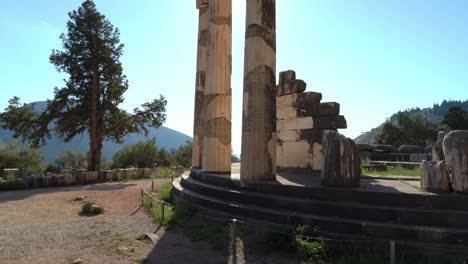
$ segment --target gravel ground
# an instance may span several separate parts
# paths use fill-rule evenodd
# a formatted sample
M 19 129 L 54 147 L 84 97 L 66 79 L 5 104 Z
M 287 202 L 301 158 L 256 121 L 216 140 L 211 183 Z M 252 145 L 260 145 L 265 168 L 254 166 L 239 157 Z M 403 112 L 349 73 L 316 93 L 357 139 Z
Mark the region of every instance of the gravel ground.
M 0 263 L 72 263 L 79 258 L 83 260 L 83 264 L 94 263 L 98 264 L 107 263 L 188 263 L 193 264 L 200 263 L 229 263 L 231 259 L 214 250 L 205 242 L 192 242 L 175 228 L 168 230 L 162 228 L 157 231 L 158 241 L 154 244 L 148 241 L 142 241 L 135 239 L 141 234 L 155 232 L 158 228 L 140 207 L 140 190 L 149 184 L 150 180 L 136 180 L 132 181 L 57 188 L 47 188 L 8 192 L 0 192 Z M 96 201 L 105 208 L 105 214 L 89 217 L 79 215 L 83 201 L 74 201 L 75 197 L 85 195 L 91 200 Z M 244 256 L 239 252 L 238 263 L 293 263 L 293 261 L 274 257 L 264 257 Z M 157 180 L 154 185 L 158 186 L 169 180 Z

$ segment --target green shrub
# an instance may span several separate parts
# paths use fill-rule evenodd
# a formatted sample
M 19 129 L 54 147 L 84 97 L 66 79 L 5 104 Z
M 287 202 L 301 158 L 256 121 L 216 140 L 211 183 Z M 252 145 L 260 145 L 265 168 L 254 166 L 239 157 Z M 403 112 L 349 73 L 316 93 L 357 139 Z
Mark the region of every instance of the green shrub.
M 98 206 L 93 202 L 87 201 L 82 207 L 81 213 L 87 215 L 96 215 L 103 214 L 104 212 L 104 208 L 100 206 Z

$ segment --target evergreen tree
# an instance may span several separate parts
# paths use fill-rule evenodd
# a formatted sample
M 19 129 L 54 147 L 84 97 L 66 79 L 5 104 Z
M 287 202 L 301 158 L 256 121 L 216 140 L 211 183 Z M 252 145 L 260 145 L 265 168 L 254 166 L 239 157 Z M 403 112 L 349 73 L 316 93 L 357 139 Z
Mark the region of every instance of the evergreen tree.
M 444 118 L 442 122 L 443 125 L 447 125 L 450 129 L 455 130 L 460 130 L 458 129 L 464 130 L 468 129 L 468 113 L 462 108 L 458 106 L 450 107 L 444 116 Z
M 81 7 L 69 13 L 69 20 L 67 24 L 68 33 L 60 36 L 63 47 L 63 51 L 53 50 L 49 60 L 58 71 L 67 73 L 69 77 L 64 88 L 54 88 L 54 98 L 47 101 L 47 109 L 42 113 L 36 113 L 32 111 L 32 107 L 25 105 L 21 106 L 18 97 L 13 98 L 5 112 L 0 115 L 0 119 L 2 127 L 13 131 L 15 137 L 22 137 L 23 141 L 30 141 L 34 147 L 44 144 L 46 138 L 50 138 L 50 131 L 53 130 L 67 142 L 74 137 L 87 131 L 90 138 L 90 149 L 88 153 L 88 170 L 92 171 L 100 169 L 102 141 L 108 139 L 121 143 L 124 135 L 134 132 L 148 132 L 147 126 L 158 127 L 166 120 L 165 109 L 166 101 L 163 96 L 151 102 L 144 103 L 141 109 L 135 108 L 133 115 L 129 115 L 117 106 L 124 101 L 123 93 L 128 89 L 128 83 L 119 60 L 122 54 L 124 45 L 119 40 L 120 34 L 118 29 L 113 27 L 109 20 L 97 10 L 93 1 L 87 0 L 82 3 Z

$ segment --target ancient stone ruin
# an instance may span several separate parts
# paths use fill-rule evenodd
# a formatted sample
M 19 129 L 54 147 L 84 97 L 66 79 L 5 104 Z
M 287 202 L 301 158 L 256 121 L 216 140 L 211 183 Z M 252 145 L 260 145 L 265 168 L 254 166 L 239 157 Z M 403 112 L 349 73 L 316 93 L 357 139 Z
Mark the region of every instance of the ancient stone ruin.
M 315 92 L 304 92 L 306 89 L 306 83 L 302 80 L 298 80 L 294 71 L 290 70 L 280 73 L 279 83 L 276 89 L 276 128 L 277 135 L 276 152 L 277 162 L 276 166 L 278 171 L 286 171 L 300 173 L 312 173 L 319 174 L 322 169 L 323 156 L 322 147 L 322 135 L 324 130 L 335 130 L 348 127 L 344 116 L 339 115 L 340 109 L 340 105 L 335 102 L 331 102 L 321 103 L 322 94 Z

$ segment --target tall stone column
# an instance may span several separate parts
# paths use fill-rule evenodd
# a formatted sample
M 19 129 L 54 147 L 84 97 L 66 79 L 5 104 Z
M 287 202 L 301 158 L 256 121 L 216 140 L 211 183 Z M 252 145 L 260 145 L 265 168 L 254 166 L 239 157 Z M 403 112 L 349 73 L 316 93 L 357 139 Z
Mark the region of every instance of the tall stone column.
M 202 150 L 204 135 L 203 137 L 204 114 L 203 107 L 204 109 L 205 86 L 207 62 L 207 51 L 208 29 L 209 14 L 208 5 L 208 0 L 196 0 L 196 6 L 199 11 L 198 38 L 197 59 L 196 74 L 195 95 L 193 141 L 192 152 L 192 168 L 200 168 L 202 165 Z
M 247 0 L 244 71 L 243 110 L 241 166 L 241 180 L 245 181 L 262 180 L 274 180 L 276 176 L 276 152 L 275 148 L 276 142 L 275 100 L 276 72 L 276 36 L 275 27 L 276 21 L 275 0 Z
M 203 147 L 202 172 L 225 173 L 230 173 L 231 169 L 231 60 L 232 38 L 232 4 L 231 0 L 209 0 L 208 46 L 207 69 L 204 107 L 204 138 Z

